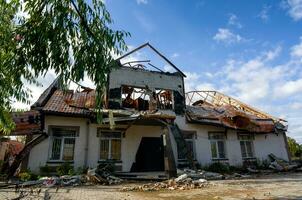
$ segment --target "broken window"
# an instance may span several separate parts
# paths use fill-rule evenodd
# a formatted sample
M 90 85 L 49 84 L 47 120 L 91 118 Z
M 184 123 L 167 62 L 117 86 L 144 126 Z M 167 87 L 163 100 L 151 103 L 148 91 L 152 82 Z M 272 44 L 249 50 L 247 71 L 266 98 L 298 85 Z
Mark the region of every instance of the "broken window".
M 195 155 L 194 146 L 193 139 L 185 139 L 188 150 L 190 152 L 193 154 L 193 159 L 195 159 Z M 178 159 L 181 160 L 186 160 L 187 158 L 185 152 L 181 150 L 179 146 L 177 147 L 178 149 Z
M 156 90 L 157 106 L 160 109 L 173 109 L 172 100 L 172 91 L 170 90 Z
M 121 132 L 105 131 L 104 131 L 100 129 L 98 131 L 98 137 L 100 137 L 100 160 L 121 160 Z
M 75 138 L 77 134 L 77 130 L 68 128 L 52 128 L 51 131 L 52 132 L 51 137 L 52 144 L 51 147 L 50 160 L 57 161 L 72 161 L 74 158 L 74 156 Z
M 142 88 L 127 86 L 122 86 L 122 106 L 125 108 L 133 108 L 140 111 L 142 110 L 146 110 L 167 109 L 171 109 L 173 108 L 172 99 L 172 92 L 171 90 L 159 89 L 153 91 L 150 89 L 146 87 L 147 88 Z
M 226 158 L 226 154 L 225 141 L 226 137 L 224 132 L 209 132 L 209 136 L 211 147 L 212 158 L 215 159 L 224 159 Z
M 122 86 L 122 106 L 125 108 L 133 108 L 137 110 L 148 110 L 149 108 L 150 95 L 152 92 L 147 89 L 142 88 L 138 88 L 129 86 Z
M 240 144 L 242 157 L 244 159 L 250 158 L 254 158 L 254 154 L 253 141 L 254 137 L 253 134 L 238 134 L 238 139 L 240 140 Z

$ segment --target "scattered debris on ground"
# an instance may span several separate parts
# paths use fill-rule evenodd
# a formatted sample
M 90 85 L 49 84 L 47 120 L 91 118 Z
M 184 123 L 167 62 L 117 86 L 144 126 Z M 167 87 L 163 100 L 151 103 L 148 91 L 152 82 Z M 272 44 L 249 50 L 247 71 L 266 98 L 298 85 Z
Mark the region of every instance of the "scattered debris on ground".
M 87 180 L 93 183 L 103 184 L 106 185 L 118 184 L 122 182 L 122 179 L 119 178 L 112 175 L 110 171 L 106 169 L 106 167 L 102 168 L 96 168 L 89 170 L 88 169 L 87 176 Z
M 277 157 L 273 154 L 272 153 L 268 155 L 269 159 L 271 160 L 271 164 L 269 165 L 269 169 L 270 168 L 277 171 L 288 171 L 293 170 L 298 168 L 300 166 L 297 164 L 291 164 L 288 162 L 282 159 Z
M 124 187 L 123 186 L 122 191 L 150 191 L 169 190 L 186 190 L 206 187 L 208 184 L 207 180 L 203 179 L 200 179 L 194 180 L 190 178 L 185 174 L 184 174 L 175 179 L 172 179 L 160 182 L 144 184 L 140 186 Z

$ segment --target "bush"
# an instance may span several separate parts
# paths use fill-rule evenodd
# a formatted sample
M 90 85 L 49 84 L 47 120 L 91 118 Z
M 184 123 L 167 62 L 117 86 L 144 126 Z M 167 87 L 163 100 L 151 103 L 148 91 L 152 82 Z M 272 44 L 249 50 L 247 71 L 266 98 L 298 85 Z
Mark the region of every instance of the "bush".
M 38 178 L 38 176 L 30 171 L 31 170 L 28 170 L 24 171 L 20 173 L 19 172 L 18 178 L 19 176 L 20 180 L 25 181 L 33 180 L 37 180 Z
M 21 181 L 27 181 L 31 180 L 31 174 L 27 172 L 23 172 L 18 174 L 20 175 L 17 177 L 19 177 Z
M 47 176 L 51 174 L 53 172 L 51 168 L 51 167 L 46 164 L 45 166 L 40 166 L 40 171 L 41 175 Z
M 214 162 L 216 163 L 213 163 L 206 167 L 205 170 L 207 171 L 219 173 L 229 173 L 230 171 L 230 170 L 229 166 L 223 163 L 219 162 Z
M 89 168 L 78 167 L 76 171 L 76 173 L 77 175 L 86 174 L 88 169 Z
M 56 171 L 59 176 L 68 175 L 70 175 L 74 173 L 73 166 L 72 166 L 68 163 L 64 163 L 62 164 L 56 168 Z

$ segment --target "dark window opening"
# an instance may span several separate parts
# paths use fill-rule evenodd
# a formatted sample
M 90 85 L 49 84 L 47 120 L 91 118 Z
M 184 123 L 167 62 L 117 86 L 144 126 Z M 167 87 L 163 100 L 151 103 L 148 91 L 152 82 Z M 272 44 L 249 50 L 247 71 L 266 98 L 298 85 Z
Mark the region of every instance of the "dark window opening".
M 122 106 L 125 108 L 133 108 L 140 111 L 145 110 L 169 109 L 173 109 L 172 92 L 171 90 L 159 89 L 155 89 L 157 90 L 153 91 L 150 89 L 146 88 L 142 88 L 127 86 L 122 86 Z

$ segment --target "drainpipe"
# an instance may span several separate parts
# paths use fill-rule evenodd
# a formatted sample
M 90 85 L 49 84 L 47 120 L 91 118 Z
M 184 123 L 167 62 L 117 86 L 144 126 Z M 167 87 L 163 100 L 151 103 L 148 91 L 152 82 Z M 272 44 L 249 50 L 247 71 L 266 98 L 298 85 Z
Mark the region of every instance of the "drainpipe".
M 88 150 L 89 145 L 89 141 L 90 129 L 90 123 L 89 119 L 87 119 L 86 126 L 86 137 L 85 150 L 84 165 L 85 168 L 88 167 L 88 152 L 89 148 Z

